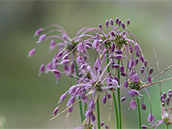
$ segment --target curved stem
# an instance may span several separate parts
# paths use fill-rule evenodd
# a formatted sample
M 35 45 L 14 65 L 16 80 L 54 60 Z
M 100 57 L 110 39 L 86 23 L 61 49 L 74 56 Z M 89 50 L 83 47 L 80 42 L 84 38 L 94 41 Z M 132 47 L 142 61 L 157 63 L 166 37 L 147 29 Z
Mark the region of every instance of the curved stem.
M 121 109 L 120 96 L 120 88 L 117 89 L 118 100 L 118 104 L 119 118 L 119 129 L 122 129 L 122 124 L 121 113 Z M 118 84 L 120 87 L 120 68 L 118 68 L 118 70 L 117 75 L 119 80 Z M 120 59 L 118 59 L 118 63 L 120 66 Z
M 139 98 L 137 98 L 137 102 L 138 112 L 139 126 L 139 129 L 141 129 L 141 116 L 140 107 Z
M 79 101 L 79 107 L 80 111 L 81 123 L 83 123 L 84 119 L 84 117 L 82 107 L 82 101 Z M 77 77 L 78 75 L 78 69 L 76 61 L 74 59 L 74 64 L 76 75 Z M 80 100 L 80 95 L 79 98 Z
M 97 98 L 97 104 L 96 102 L 97 110 L 97 119 L 98 129 L 100 129 L 100 116 L 99 103 L 99 98 Z

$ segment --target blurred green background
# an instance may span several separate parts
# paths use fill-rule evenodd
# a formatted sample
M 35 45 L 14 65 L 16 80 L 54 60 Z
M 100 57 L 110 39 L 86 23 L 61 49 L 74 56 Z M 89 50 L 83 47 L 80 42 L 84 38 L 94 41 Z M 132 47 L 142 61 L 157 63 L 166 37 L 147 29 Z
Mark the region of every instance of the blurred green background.
M 136 35 L 139 40 L 145 55 L 149 62 L 149 66 L 153 66 L 155 71 L 153 75 L 157 74 L 156 62 L 153 51 L 155 47 L 161 70 L 172 64 L 172 32 L 172 1 L 134 1 L 126 0 L 124 1 L 61 1 L 0 1 L 0 81 L 0 128 L 55 128 L 59 129 L 64 127 L 68 128 L 72 128 L 80 126 L 80 117 L 77 105 L 67 120 L 65 120 L 65 114 L 64 114 L 52 121 L 48 121 L 52 116 L 52 112 L 61 94 L 69 88 L 71 79 L 63 75 L 58 84 L 56 85 L 54 76 L 50 74 L 44 74 L 40 77 L 38 77 L 38 70 L 48 50 L 48 45 L 44 43 L 36 53 L 34 57 L 28 59 L 27 56 L 29 50 L 35 47 L 37 39 L 32 37 L 36 29 L 52 24 L 58 24 L 65 28 L 70 36 L 74 36 L 78 29 L 88 26 L 92 27 L 104 22 L 107 19 L 119 17 L 124 23 L 128 18 L 131 20 L 130 31 Z M 129 99 L 122 103 L 122 109 L 123 127 L 127 129 L 137 128 L 137 111 L 128 111 Z M 153 112 L 156 120 L 161 119 L 160 114 L 159 89 L 157 84 L 148 88 L 152 99 Z M 101 115 L 103 120 L 107 121 L 107 116 L 109 108 L 109 104 L 101 106 Z M 147 110 L 142 112 L 142 118 L 143 124 L 147 124 L 147 117 L 149 113 L 149 106 L 147 106 Z M 172 87 L 172 81 L 162 83 L 163 91 L 167 92 L 170 87 Z M 161 77 L 162 79 L 170 77 L 172 74 L 172 70 L 170 70 Z M 114 111 L 111 120 L 112 128 L 114 128 Z M 146 104 L 149 104 L 147 96 L 145 98 Z

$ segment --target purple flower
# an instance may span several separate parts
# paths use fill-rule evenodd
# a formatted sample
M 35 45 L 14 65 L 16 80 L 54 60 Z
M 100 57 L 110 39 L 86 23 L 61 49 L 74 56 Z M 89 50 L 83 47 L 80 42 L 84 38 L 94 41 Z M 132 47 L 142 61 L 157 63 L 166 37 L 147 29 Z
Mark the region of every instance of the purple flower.
M 43 29 L 42 28 L 38 29 L 35 33 L 34 36 L 37 36 L 42 33 Z
M 130 105 L 129 103 L 129 108 L 132 108 L 134 111 L 135 109 L 137 106 L 137 105 L 135 100 L 131 100 Z
M 153 123 L 155 119 L 154 115 L 151 113 L 150 113 L 147 119 L 149 123 Z

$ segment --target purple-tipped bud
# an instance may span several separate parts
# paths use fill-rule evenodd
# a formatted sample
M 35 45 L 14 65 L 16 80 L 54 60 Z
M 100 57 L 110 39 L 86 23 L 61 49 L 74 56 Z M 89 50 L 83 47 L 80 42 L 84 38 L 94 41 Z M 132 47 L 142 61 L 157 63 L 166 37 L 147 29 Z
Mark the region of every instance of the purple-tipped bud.
M 149 123 L 150 123 L 154 122 L 155 118 L 153 114 L 151 113 L 150 113 L 147 119 Z
M 139 58 L 142 63 L 144 63 L 144 61 L 145 61 L 143 56 L 140 56 Z
M 168 96 L 165 101 L 167 105 L 169 105 L 170 99 Z
M 126 100 L 126 97 L 123 97 L 119 100 L 122 102 Z
M 135 61 L 132 59 L 131 59 L 128 66 L 130 68 L 135 67 Z
M 147 81 L 150 83 L 152 83 L 152 79 L 151 76 L 147 76 Z
M 172 93 L 171 89 L 169 89 L 168 94 L 171 93 Z
M 115 44 L 112 44 L 111 51 L 112 52 L 114 52 L 115 48 Z
M 43 29 L 41 28 L 37 30 L 36 31 L 34 35 L 35 36 L 37 36 L 42 33 Z
M 105 95 L 102 99 L 102 103 L 104 103 L 105 105 L 107 98 L 106 100 L 106 96 Z
M 110 93 L 107 93 L 107 96 L 110 101 L 111 98 L 112 97 Z
M 64 94 L 61 95 L 59 102 L 62 102 L 66 97 L 67 96 L 65 92 Z
M 120 54 L 124 53 L 121 51 L 123 50 L 116 50 L 115 53 Z
M 124 73 L 124 66 L 120 66 L 120 72 L 123 73 Z
M 135 42 L 134 47 L 136 51 L 140 51 L 141 48 L 140 47 L 138 43 L 136 43 Z
M 92 113 L 91 118 L 92 121 L 94 122 L 96 119 L 95 115 Z
M 111 17 L 110 22 L 110 24 L 113 25 L 114 23 L 113 19 Z
M 135 65 L 137 65 L 139 60 L 137 59 L 135 59 Z
M 113 67 L 115 68 L 119 68 L 121 66 L 118 64 L 114 64 Z
M 86 118 L 91 116 L 91 112 L 90 109 L 85 112 L 85 116 Z
M 69 63 L 71 61 L 69 60 L 63 60 L 59 63 L 65 65 Z
M 172 93 L 167 94 L 169 95 L 169 99 L 170 98 L 172 97 Z
M 73 110 L 73 106 L 71 106 L 68 110 L 68 111 L 70 114 Z
M 128 88 L 128 81 L 126 79 L 124 82 L 124 87 L 127 88 Z
M 68 54 L 67 54 L 63 56 L 62 60 L 67 60 L 69 56 Z
M 67 106 L 71 105 L 72 104 L 75 102 L 75 97 L 73 95 L 68 101 Z
M 123 76 L 127 76 L 127 74 L 123 72 L 123 73 L 120 74 Z
M 86 44 L 84 47 L 86 49 L 90 49 L 91 47 L 90 46 Z
M 57 116 L 58 110 L 59 107 L 56 107 L 53 112 L 54 117 L 56 114 Z
M 144 72 L 144 66 L 141 66 L 140 70 L 143 75 Z
M 40 76 L 42 72 L 43 72 L 45 68 L 44 64 L 43 64 L 40 66 L 39 75 Z
M 105 22 L 106 27 L 110 26 L 109 25 L 109 21 L 107 19 Z
M 62 57 L 63 55 L 63 51 L 60 51 L 57 55 L 57 57 L 58 59 Z
M 50 44 L 49 45 L 49 49 L 51 50 L 55 48 L 56 46 L 55 40 L 51 40 Z
M 138 52 L 137 50 L 136 55 L 138 57 L 141 55 L 139 50 Z
M 141 105 L 143 110 L 146 110 L 146 106 L 143 102 L 142 105 Z
M 121 21 L 119 19 L 118 25 L 121 26 Z
M 164 91 L 163 95 L 164 100 L 167 96 L 165 92 Z
M 28 54 L 28 57 L 30 57 L 34 55 L 36 50 L 35 48 L 31 50 L 30 50 Z
M 145 58 L 144 65 L 147 66 L 148 62 Z
M 137 90 L 133 89 L 128 92 L 128 94 L 132 97 L 136 97 L 134 96 L 139 95 L 139 92 Z
M 102 127 L 104 125 L 104 121 L 102 121 L 101 124 Z
M 153 72 L 153 70 L 152 66 L 149 70 L 149 74 L 152 74 Z
M 141 125 L 141 128 L 143 129 L 147 129 L 147 126 L 145 125 Z
M 122 21 L 121 25 L 123 29 L 125 29 L 125 25 Z
M 119 81 L 119 80 L 117 76 L 115 76 L 114 78 L 118 83 Z
M 112 36 L 115 36 L 115 32 L 113 30 L 111 33 Z
M 90 110 L 91 109 L 94 109 L 95 108 L 95 104 L 93 99 L 91 99 L 88 106 Z
M 132 108 L 134 111 L 137 106 L 137 104 L 135 100 L 131 100 L 130 105 L 129 103 L 129 108 Z
M 119 19 L 118 16 L 115 20 L 115 23 L 118 24 L 119 23 Z
M 120 59 L 124 56 L 119 54 L 118 54 L 116 55 L 115 56 L 116 59 Z
M 46 36 L 46 34 L 44 34 L 40 36 L 39 39 L 36 43 L 39 43 L 45 40 Z
M 130 19 L 128 19 L 126 23 L 127 23 L 127 27 L 130 23 Z
M 161 103 L 161 106 L 165 106 L 165 103 Z
M 54 69 L 51 71 L 55 74 L 60 74 L 62 72 L 58 71 L 60 70 Z
M 102 29 L 102 24 L 99 24 L 99 28 Z

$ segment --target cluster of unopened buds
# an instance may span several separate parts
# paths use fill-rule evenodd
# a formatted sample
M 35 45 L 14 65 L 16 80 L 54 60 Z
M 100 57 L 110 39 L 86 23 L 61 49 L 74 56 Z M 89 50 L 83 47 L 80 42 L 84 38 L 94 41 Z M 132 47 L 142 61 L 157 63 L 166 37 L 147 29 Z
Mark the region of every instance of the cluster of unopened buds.
M 72 85 L 66 92 L 62 94 L 58 102 L 58 104 L 53 113 L 54 117 L 52 119 L 58 116 L 62 113 L 66 111 L 70 114 L 73 110 L 75 104 L 79 103 L 82 123 L 82 127 L 93 128 L 104 126 L 109 129 L 109 122 L 106 122 L 100 119 L 99 105 L 99 101 L 102 97 L 102 103 L 105 104 L 109 100 L 113 99 L 117 117 L 121 117 L 119 111 L 121 102 L 125 101 L 127 98 L 132 100 L 129 104 L 129 109 L 136 110 L 134 109 L 141 106 L 143 110 L 146 110 L 146 106 L 144 102 L 143 90 L 148 95 L 150 102 L 150 113 L 147 119 L 150 124 L 154 122 L 154 116 L 152 112 L 150 97 L 146 87 L 152 84 L 152 79 L 151 75 L 153 72 L 153 68 L 148 66 L 148 61 L 144 58 L 143 52 L 135 35 L 131 33 L 128 28 L 130 20 L 125 23 L 118 18 L 116 18 L 114 22 L 114 19 L 106 20 L 104 25 L 101 24 L 97 27 L 86 27 L 79 30 L 76 34 L 74 38 L 70 38 L 64 29 L 58 25 L 51 25 L 37 30 L 34 36 L 39 36 L 36 47 L 29 52 L 28 57 L 33 56 L 39 47 L 39 45 L 46 41 L 50 41 L 49 46 L 49 51 L 45 59 L 40 68 L 39 75 L 45 70 L 45 73 L 52 72 L 58 81 L 61 74 L 65 74 L 71 78 L 76 80 L 76 84 Z M 167 99 L 164 93 L 161 99 L 162 103 L 163 121 L 161 121 L 157 124 L 164 122 L 168 124 L 172 117 L 168 114 L 168 110 L 171 110 L 171 90 L 167 101 Z M 66 105 L 66 109 L 59 113 L 59 109 L 63 100 L 69 96 L 68 101 Z M 51 61 L 47 63 L 47 58 L 51 53 L 55 53 L 51 60 Z M 125 96 L 120 96 L 120 92 L 124 92 Z M 139 125 L 143 128 L 147 128 L 147 125 Z M 120 128 L 120 122 L 115 124 L 117 124 L 117 128 Z M 165 107 L 165 105 L 170 105 L 170 109 Z M 90 62 L 93 58 L 94 54 L 94 62 Z M 156 125 L 155 122 L 152 127 Z M 116 107 L 118 102 L 118 108 Z

